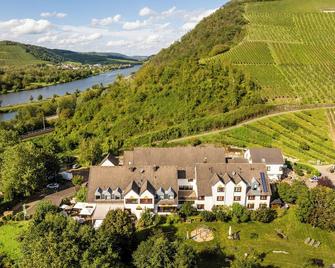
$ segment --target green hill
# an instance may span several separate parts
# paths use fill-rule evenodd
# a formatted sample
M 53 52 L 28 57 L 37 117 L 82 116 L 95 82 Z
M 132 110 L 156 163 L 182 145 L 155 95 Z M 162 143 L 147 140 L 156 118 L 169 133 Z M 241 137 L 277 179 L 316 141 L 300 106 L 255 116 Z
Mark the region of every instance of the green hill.
M 21 65 L 34 64 L 46 62 L 55 63 L 59 63 L 68 61 L 81 63 L 84 64 L 111 64 L 126 63 L 135 64 L 139 63 L 139 61 L 128 56 L 116 53 L 81 53 L 72 51 L 55 49 L 50 49 L 43 47 L 15 42 L 9 41 L 0 41 L 0 63 L 4 65 Z
M 230 51 L 202 61 L 204 63 L 215 61 L 228 62 L 242 69 L 258 82 L 263 88 L 262 95 L 268 102 L 276 104 L 281 103 L 329 103 L 335 101 L 335 26 L 335 0 L 307 0 L 303 1 L 297 0 L 282 0 L 280 1 L 254 2 L 246 4 L 244 17 L 248 20 L 245 37 L 241 43 Z
M 85 139 L 98 140 L 105 151 L 147 144 L 153 144 L 157 141 L 162 141 L 212 129 L 217 129 L 235 124 L 242 120 L 266 113 L 275 104 L 296 104 L 333 102 L 334 98 L 335 77 L 333 73 L 335 66 L 334 49 L 335 29 L 333 25 L 335 13 L 324 13 L 324 9 L 330 10 L 334 1 L 308 0 L 303 2 L 296 0 L 268 1 L 248 0 L 230 2 L 210 16 L 202 20 L 194 29 L 168 48 L 161 51 L 139 70 L 132 80 L 120 80 L 101 96 L 78 103 L 73 117 L 60 123 L 57 134 L 66 147 L 75 149 Z

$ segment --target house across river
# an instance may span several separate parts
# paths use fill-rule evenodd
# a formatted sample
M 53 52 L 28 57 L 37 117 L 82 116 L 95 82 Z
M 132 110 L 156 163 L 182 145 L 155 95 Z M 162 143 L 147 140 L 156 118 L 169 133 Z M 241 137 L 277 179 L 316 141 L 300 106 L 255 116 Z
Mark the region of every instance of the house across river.
M 160 214 L 166 214 L 177 211 L 178 207 L 188 201 L 199 210 L 211 210 L 214 205 L 230 205 L 238 203 L 252 209 L 270 206 L 271 192 L 270 182 L 281 178 L 283 172 L 284 160 L 280 150 L 272 148 L 248 149 L 243 156 L 238 158 L 229 156 L 224 148 L 208 146 L 206 147 L 142 148 L 136 148 L 132 151 L 124 151 L 123 160 L 119 162 L 114 156 L 106 157 L 100 166 L 91 167 L 88 184 L 88 204 L 94 204 L 96 208 L 91 220 L 101 222 L 110 209 L 121 208 L 129 210 L 138 217 L 147 209 Z

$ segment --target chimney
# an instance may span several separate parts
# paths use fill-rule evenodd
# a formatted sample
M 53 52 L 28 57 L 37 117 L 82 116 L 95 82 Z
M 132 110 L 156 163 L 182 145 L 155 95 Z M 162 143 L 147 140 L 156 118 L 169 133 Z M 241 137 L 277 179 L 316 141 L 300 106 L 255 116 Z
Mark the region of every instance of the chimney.
M 153 171 L 157 171 L 159 167 L 160 166 L 154 165 L 153 167 Z
M 132 173 L 133 172 L 137 169 L 134 167 L 129 167 L 129 169 Z

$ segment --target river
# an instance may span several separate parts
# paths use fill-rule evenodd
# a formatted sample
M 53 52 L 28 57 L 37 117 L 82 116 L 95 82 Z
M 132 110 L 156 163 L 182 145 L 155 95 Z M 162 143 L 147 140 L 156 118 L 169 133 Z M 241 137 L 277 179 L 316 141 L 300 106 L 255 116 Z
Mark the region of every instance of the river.
M 68 93 L 73 93 L 77 90 L 83 91 L 97 84 L 101 84 L 106 85 L 113 83 L 118 75 L 128 76 L 132 73 L 137 71 L 142 65 L 136 65 L 130 68 L 120 69 L 111 71 L 79 80 L 61 84 L 30 90 L 16 92 L 0 95 L 0 102 L 2 107 L 30 102 L 31 95 L 35 101 L 40 94 L 44 99 L 53 97 L 55 95 L 62 96 Z M 0 121 L 9 120 L 15 117 L 15 113 L 0 113 Z

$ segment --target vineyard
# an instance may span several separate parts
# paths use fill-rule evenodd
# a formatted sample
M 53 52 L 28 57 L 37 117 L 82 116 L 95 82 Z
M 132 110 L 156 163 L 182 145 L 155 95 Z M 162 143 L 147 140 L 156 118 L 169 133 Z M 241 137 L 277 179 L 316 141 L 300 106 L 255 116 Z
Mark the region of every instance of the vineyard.
M 245 8 L 245 16 L 249 23 L 246 30 L 246 36 L 242 42 L 227 52 L 207 59 L 203 59 L 202 63 L 208 63 L 214 61 L 231 64 L 243 69 L 262 86 L 264 99 L 271 103 L 277 104 L 288 103 L 300 104 L 313 103 L 330 103 L 335 101 L 335 12 L 323 12 L 328 8 L 335 8 L 335 1 L 331 0 L 308 0 L 304 1 L 296 0 L 275 1 L 248 3 Z
M 335 126 L 335 109 L 329 109 L 327 110 L 315 110 L 298 112 L 266 118 L 234 129 L 211 135 L 200 138 L 202 142 L 229 145 L 234 145 L 240 147 L 277 147 L 282 149 L 286 155 L 301 161 L 313 163 L 321 162 L 325 164 L 333 163 L 335 158 L 334 134 Z
M 0 65 L 16 65 L 35 64 L 43 62 L 32 55 L 31 54 L 26 52 L 22 47 L 16 46 L 12 46 L 1 44 L 0 45 Z

